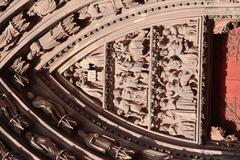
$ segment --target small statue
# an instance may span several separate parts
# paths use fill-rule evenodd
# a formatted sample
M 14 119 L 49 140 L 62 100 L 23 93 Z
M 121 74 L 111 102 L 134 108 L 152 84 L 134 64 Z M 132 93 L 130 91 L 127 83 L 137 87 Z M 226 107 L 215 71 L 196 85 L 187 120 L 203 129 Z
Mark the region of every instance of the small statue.
M 13 1 L 11 0 L 0 0 L 0 9 L 3 8 L 4 8 Z
M 96 151 L 100 152 L 104 154 L 107 154 L 113 158 L 117 160 L 131 160 L 133 157 L 135 153 L 134 151 L 127 149 L 118 145 L 115 141 L 115 140 L 109 137 L 104 135 L 100 135 L 96 133 L 88 134 L 87 134 L 83 131 L 79 130 L 78 133 L 83 139 L 87 147 L 88 147 Z
M 11 67 L 12 70 L 14 74 L 14 78 L 16 81 L 18 83 L 23 86 L 26 86 L 24 85 L 29 83 L 29 81 L 24 75 L 29 69 L 30 68 L 30 64 L 28 63 L 25 62 L 27 61 L 22 60 L 22 57 L 18 58 L 13 62 L 13 63 Z
M 14 154 L 15 153 L 9 152 L 9 151 L 1 141 L 0 142 L 0 159 L 3 160 L 20 160 L 20 158 Z
M 22 115 L 18 113 L 17 108 L 13 101 L 12 101 L 9 96 L 8 98 L 5 94 L 1 94 L 0 97 L 0 111 L 5 119 L 7 120 L 9 127 L 10 125 L 12 129 L 19 134 L 20 134 L 25 131 L 29 126 L 30 128 L 30 124 L 26 118 Z
M 32 147 L 46 155 L 51 158 L 57 160 L 75 160 L 76 158 L 72 155 L 71 155 L 64 150 L 61 150 L 50 138 L 43 136 L 37 135 L 39 134 L 34 134 L 30 132 L 27 132 L 25 136 L 30 143 Z
M 110 15 L 115 15 L 117 12 L 117 10 L 114 3 L 110 0 L 104 0 L 104 1 L 93 3 L 92 3 L 87 7 L 84 8 L 79 11 L 80 15 L 80 19 L 89 19 L 90 17 L 90 21 L 92 21 L 97 20 Z
M 74 16 L 73 14 L 71 15 L 62 21 L 55 27 L 43 36 L 36 41 L 31 44 L 30 48 L 31 50 L 27 57 L 30 61 L 31 60 L 36 56 L 38 56 L 42 55 L 48 51 L 52 50 L 53 49 L 64 41 L 70 36 L 76 33 L 80 30 L 80 26 L 76 26 L 78 25 L 74 22 Z
M 67 114 L 64 108 L 60 105 L 56 103 L 50 99 L 48 99 L 42 96 L 35 96 L 32 92 L 28 92 L 27 95 L 27 96 L 31 102 L 32 106 L 36 108 L 40 109 L 49 116 L 51 116 L 54 121 L 57 122 L 57 126 L 59 127 L 61 126 L 67 129 L 74 130 L 77 126 L 78 125 L 76 121 L 72 119 L 73 118 L 69 115 L 71 114 Z
M 0 35 L 0 50 L 3 51 L 8 51 L 12 46 L 16 44 L 17 41 L 21 34 L 26 31 L 30 24 L 30 23 L 26 21 L 27 20 L 23 17 L 23 13 L 21 13 L 14 17 L 13 18 L 13 19 L 9 21 L 9 24 Z
M 31 16 L 38 15 L 36 16 L 43 17 L 49 14 L 50 13 L 51 13 L 55 10 L 57 10 L 55 9 L 66 1 L 67 0 L 59 0 L 59 3 L 58 0 L 37 0 L 34 4 L 30 9 L 28 12 L 28 15 Z

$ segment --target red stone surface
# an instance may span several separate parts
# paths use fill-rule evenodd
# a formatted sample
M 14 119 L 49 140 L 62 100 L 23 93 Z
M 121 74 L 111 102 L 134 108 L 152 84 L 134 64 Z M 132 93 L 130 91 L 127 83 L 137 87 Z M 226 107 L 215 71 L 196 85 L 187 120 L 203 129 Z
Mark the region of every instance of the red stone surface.
M 240 62 L 239 58 L 240 50 L 239 46 L 240 42 L 240 27 L 239 27 L 230 31 L 228 37 L 227 47 L 228 49 L 226 65 L 227 65 L 226 72 L 225 84 L 226 86 L 226 97 L 225 95 L 226 106 L 225 115 L 227 120 L 234 122 L 236 126 L 236 130 L 239 131 L 240 129 Z

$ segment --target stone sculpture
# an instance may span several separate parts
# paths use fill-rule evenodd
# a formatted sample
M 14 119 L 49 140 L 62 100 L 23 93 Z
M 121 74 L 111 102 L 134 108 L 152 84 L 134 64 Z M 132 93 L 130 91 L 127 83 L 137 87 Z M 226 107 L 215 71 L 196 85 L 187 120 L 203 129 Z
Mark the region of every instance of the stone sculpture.
M 40 17 L 43 17 L 54 11 L 57 7 L 64 3 L 67 0 L 37 0 L 31 8 L 29 9 L 28 14 L 29 16 L 33 16 L 36 15 Z
M 1 141 L 0 142 L 0 156 L 1 160 L 20 160 L 20 158 L 13 153 L 9 151 Z
M 32 147 L 37 150 L 51 158 L 57 160 L 73 160 L 77 159 L 75 157 L 64 150 L 60 149 L 50 138 L 33 133 L 29 132 L 27 132 L 25 136 L 26 136 L 26 138 L 29 142 Z
M 22 115 L 19 112 L 16 105 L 15 104 L 12 100 L 11 98 L 4 94 L 1 94 L 0 97 L 0 111 L 3 118 L 7 120 L 6 121 L 11 128 L 17 133 L 20 134 L 24 132 L 30 125 L 29 121 Z
M 114 69 L 114 81 L 113 100 L 114 110 L 117 115 L 122 116 L 128 119 L 133 119 L 132 122 L 136 124 L 143 124 L 140 126 L 145 126 L 146 116 L 148 111 L 147 107 L 148 95 L 149 71 L 150 59 L 149 47 L 150 39 L 149 35 L 150 29 L 146 27 L 146 29 L 137 30 L 127 34 L 123 37 L 120 38 L 115 41 L 111 42 L 112 46 L 111 50 L 107 51 L 108 54 L 112 56 L 114 62 L 114 66 L 110 66 L 113 64 L 107 64 Z
M 133 150 L 130 150 L 126 148 L 122 147 L 115 142 L 115 140 L 109 137 L 104 135 L 100 135 L 96 133 L 87 134 L 83 131 L 79 130 L 78 133 L 83 139 L 86 146 L 96 151 L 101 153 L 106 154 L 117 160 L 128 160 L 132 159 L 135 153 Z
M 111 0 L 104 0 L 102 1 L 96 2 L 91 4 L 87 7 L 79 11 L 80 13 L 80 18 L 83 19 L 90 18 L 90 21 L 93 21 L 98 20 L 104 17 L 111 15 L 115 15 L 117 13 L 117 9 L 114 4 Z
M 0 9 L 4 8 L 9 5 L 12 1 L 13 0 L 0 0 Z
M 93 53 L 83 58 L 70 67 L 67 71 L 65 71 L 63 75 L 66 78 L 72 83 L 78 87 L 87 94 L 98 99 L 98 100 L 102 101 L 103 93 L 103 77 L 104 59 L 104 55 L 101 51 L 101 53 L 97 52 L 98 53 Z
M 21 13 L 11 19 L 9 22 L 8 26 L 6 27 L 0 35 L 0 49 L 2 52 L 7 51 L 14 45 L 16 44 L 20 36 L 26 31 L 30 24 L 25 18 L 24 19 L 23 13 Z
M 13 72 L 14 78 L 16 82 L 22 86 L 24 86 L 29 83 L 29 79 L 25 76 L 26 72 L 30 69 L 30 64 L 23 60 L 22 61 L 22 57 L 16 59 L 15 60 L 11 66 L 10 70 Z
M 34 108 L 36 108 L 41 109 L 44 113 L 52 118 L 57 125 L 58 127 L 62 127 L 70 130 L 74 130 L 77 125 L 78 125 L 76 121 L 72 118 L 70 114 L 69 115 L 61 105 L 57 103 L 52 100 L 42 96 L 35 96 L 32 92 L 28 92 L 27 95 L 28 99 L 31 100 L 31 103 Z
M 154 56 L 153 65 L 153 83 L 152 81 L 153 89 L 153 114 L 158 114 L 155 119 L 159 119 L 160 123 L 159 127 L 159 131 L 167 132 L 169 134 L 173 136 L 183 136 L 190 139 L 195 139 L 196 110 L 197 105 L 198 61 L 198 33 L 196 20 L 189 20 L 189 22 L 180 24 L 175 24 L 168 26 L 153 26 L 153 58 Z
M 78 32 L 80 28 L 74 21 L 74 16 L 73 14 L 71 15 L 62 21 L 60 23 L 47 33 L 36 41 L 31 44 L 30 47 L 31 50 L 27 57 L 30 60 L 37 56 L 37 57 L 53 49 L 64 41 L 70 36 Z

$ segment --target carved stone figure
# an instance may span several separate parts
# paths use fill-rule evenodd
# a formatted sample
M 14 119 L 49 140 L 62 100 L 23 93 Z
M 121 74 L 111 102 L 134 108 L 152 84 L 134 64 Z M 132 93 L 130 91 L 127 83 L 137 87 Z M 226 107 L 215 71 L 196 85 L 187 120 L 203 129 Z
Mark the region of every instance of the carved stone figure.
M 24 85 L 29 83 L 29 81 L 27 77 L 26 79 L 25 73 L 29 70 L 30 66 L 30 64 L 23 60 L 22 61 L 22 57 L 18 58 L 13 62 L 13 64 L 11 65 L 11 69 L 14 75 L 14 78 L 16 82 L 23 86 L 26 86 Z
M 217 127 L 211 127 L 211 136 L 210 134 L 211 140 L 220 141 L 233 142 L 237 142 L 238 140 L 238 138 L 234 135 L 225 135 L 225 132 L 223 128 Z
M 109 155 L 110 156 L 115 159 L 120 160 L 130 160 L 132 159 L 134 154 L 135 154 L 133 150 L 130 150 L 126 148 L 122 147 L 113 139 L 107 136 L 98 134 L 97 133 L 87 134 L 83 131 L 79 130 L 78 132 L 79 134 L 83 139 L 86 146 L 98 152 Z
M 79 88 L 88 95 L 98 99 L 98 100 L 102 101 L 103 97 L 103 86 L 104 80 L 103 82 L 104 76 L 103 70 L 104 68 L 104 56 L 103 52 L 99 51 L 101 52 L 96 51 L 96 52 L 90 54 L 80 60 L 73 65 L 67 70 L 63 74 L 68 80 Z
M 38 15 L 36 16 L 42 17 L 52 12 L 60 5 L 66 1 L 67 0 L 58 0 L 60 1 L 56 0 L 37 0 L 34 4 L 30 9 L 28 12 L 29 16 Z
M 0 0 L 0 9 L 5 7 L 13 1 L 14 0 Z
M 70 36 L 78 32 L 80 28 L 80 26 L 76 26 L 78 25 L 74 22 L 74 15 L 72 14 L 61 22 L 55 27 L 43 36 L 36 41 L 32 43 L 30 47 L 31 51 L 27 56 L 29 60 L 32 60 L 34 56 L 39 56 L 53 49 L 64 41 Z
M 71 114 L 66 113 L 65 109 L 59 104 L 50 99 L 46 98 L 42 96 L 35 96 L 32 92 L 28 92 L 27 95 L 33 107 L 40 109 L 46 114 L 52 118 L 57 124 L 58 127 L 63 127 L 72 130 L 78 125 L 76 121 L 69 115 Z
M 107 49 L 107 54 L 112 55 L 113 63 L 106 64 L 112 67 L 114 75 L 113 74 L 114 79 L 110 80 L 107 84 L 114 82 L 113 94 L 113 104 L 115 114 L 122 116 L 133 123 L 140 125 L 145 127 L 146 123 L 146 119 L 148 112 L 147 106 L 148 106 L 149 71 L 150 61 L 150 38 L 149 34 L 150 32 L 150 28 L 144 28 L 129 33 L 109 43 L 113 45 Z M 112 96 L 112 95 L 108 95 L 105 97 Z
M 20 160 L 20 158 L 13 153 L 9 151 L 1 141 L 0 142 L 0 156 L 1 160 Z
M 160 123 L 160 128 L 159 126 L 160 131 L 164 131 L 169 133 L 169 134 L 174 136 L 179 135 L 185 136 L 187 138 L 194 139 L 195 133 L 196 114 L 193 112 L 182 111 L 174 110 L 168 110 L 170 111 L 160 112 L 158 115 L 158 116 Z
M 117 112 L 118 115 L 123 115 L 123 116 L 128 118 L 129 117 L 133 117 L 138 118 L 142 120 L 143 115 L 145 115 L 144 111 L 143 113 L 143 108 L 146 108 L 146 105 L 144 104 L 137 104 L 136 102 L 132 101 L 125 100 L 120 97 L 116 97 L 114 100 L 114 104 L 117 108 L 118 109 Z
M 0 97 L 0 111 L 2 115 L 2 117 L 6 119 L 6 121 L 11 128 L 16 132 L 19 134 L 20 134 L 25 131 L 29 126 L 30 128 L 30 124 L 29 122 L 23 115 L 19 114 L 19 112 L 15 104 L 10 97 L 6 97 L 8 96 L 4 94 L 1 94 Z
M 18 40 L 18 39 L 27 29 L 30 24 L 30 23 L 26 21 L 27 20 L 23 17 L 23 13 L 21 13 L 16 16 L 11 19 L 13 20 L 10 20 L 8 25 L 3 31 L 0 35 L 0 50 L 3 51 L 8 51 L 14 45 L 15 45 Z
M 197 87 L 198 79 L 198 63 L 199 59 L 198 50 L 198 39 L 197 20 L 192 19 L 190 20 L 186 20 L 186 23 L 175 24 L 166 26 L 161 25 L 153 27 L 153 45 L 152 49 L 154 58 L 152 64 L 153 70 L 152 75 L 153 83 L 152 81 L 153 89 L 152 91 L 153 97 L 152 105 L 153 104 L 152 112 L 159 118 L 153 118 L 154 126 L 159 126 L 155 123 L 158 123 L 156 119 L 160 120 L 159 130 L 167 133 L 173 136 L 183 136 L 186 138 L 194 140 L 195 136 L 197 100 L 197 95 L 198 91 Z
M 36 134 L 30 133 L 32 132 L 27 132 L 25 136 L 26 136 L 27 140 L 29 141 L 31 146 L 35 149 L 46 155 L 51 158 L 57 160 L 75 160 L 76 158 L 72 155 L 71 155 L 64 150 L 61 150 L 50 138 Z
M 117 10 L 114 4 L 111 0 L 104 0 L 102 1 L 94 3 L 91 3 L 87 8 L 80 10 L 80 18 L 82 19 L 86 19 L 84 18 L 90 17 L 91 19 L 91 21 L 97 20 L 103 17 L 105 17 L 107 16 L 116 14 Z

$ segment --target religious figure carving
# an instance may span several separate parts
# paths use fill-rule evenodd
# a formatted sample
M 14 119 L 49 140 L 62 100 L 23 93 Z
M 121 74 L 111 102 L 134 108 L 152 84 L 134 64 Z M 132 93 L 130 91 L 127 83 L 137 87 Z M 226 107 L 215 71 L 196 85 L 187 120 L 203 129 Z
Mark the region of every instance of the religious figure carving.
M 121 0 L 122 4 L 126 10 L 127 9 L 134 8 L 145 4 L 148 3 L 154 3 L 159 1 L 157 0 Z
M 90 20 L 92 21 L 97 20 L 103 17 L 110 16 L 108 15 L 113 15 L 117 13 L 117 8 L 115 7 L 115 3 L 114 3 L 110 0 L 103 0 L 103 1 L 92 3 L 87 7 L 83 9 L 80 10 L 80 18 L 83 19 L 87 18 L 91 18 Z
M 80 28 L 80 25 L 79 27 L 75 21 L 74 23 L 74 16 L 73 14 L 71 15 L 62 21 L 55 27 L 43 36 L 36 41 L 31 44 L 30 47 L 31 50 L 27 57 L 30 61 L 31 60 L 36 56 L 38 56 L 42 55 L 48 51 L 49 51 L 53 49 L 64 41 L 67 40 L 68 37 L 78 32 Z
M 38 15 L 36 16 L 42 17 L 48 14 L 53 12 L 56 8 L 65 2 L 67 0 L 37 0 L 34 4 L 30 9 L 28 12 L 28 15 L 31 16 Z
M 169 111 L 161 112 L 158 115 L 158 116 L 160 123 L 159 131 L 166 131 L 171 135 L 175 136 L 177 135 L 181 135 L 191 139 L 194 139 L 195 135 L 195 130 L 196 116 L 195 112 L 190 112 L 184 111 L 186 112 L 175 110 L 167 110 Z
M 83 131 L 79 130 L 78 132 L 79 134 L 83 139 L 86 146 L 98 152 L 109 155 L 110 156 L 115 159 L 120 160 L 131 160 L 135 154 L 133 150 L 130 150 L 126 148 L 122 147 L 113 139 L 107 136 L 98 134 L 96 133 L 87 134 Z
M 18 58 L 13 62 L 13 64 L 11 66 L 10 70 L 13 72 L 14 78 L 16 82 L 22 86 L 26 86 L 24 85 L 29 83 L 29 81 L 27 77 L 26 79 L 25 73 L 29 70 L 30 66 L 30 64 L 23 60 L 22 61 L 22 57 Z
M 52 100 L 42 96 L 35 96 L 32 92 L 28 92 L 27 95 L 27 96 L 31 102 L 32 106 L 36 108 L 40 109 L 46 114 L 52 118 L 57 124 L 58 127 L 63 127 L 67 129 L 74 130 L 77 125 L 78 125 L 76 121 L 72 118 L 70 114 L 69 115 L 61 105 L 57 103 Z
M 24 116 L 20 114 L 14 102 L 13 102 L 11 98 L 4 94 L 1 94 L 0 97 L 0 110 L 1 116 L 5 119 L 8 124 L 13 130 L 19 134 L 20 134 L 25 131 L 29 126 L 30 128 L 30 124 L 29 122 Z
M 30 24 L 31 23 L 27 22 L 23 15 L 23 13 L 21 13 L 16 16 L 11 19 L 13 20 L 10 20 L 8 25 L 3 31 L 0 35 L 0 50 L 4 52 L 5 51 L 7 51 L 16 44 L 20 36 L 26 31 Z
M 183 136 L 190 139 L 195 139 L 196 111 L 197 104 L 198 68 L 198 39 L 197 20 L 190 20 L 186 23 L 178 24 L 167 26 L 153 26 L 153 56 L 154 58 L 152 62 L 153 66 L 152 79 L 153 91 L 152 89 L 153 97 L 152 104 L 153 108 L 152 111 L 156 116 L 152 122 L 156 125 L 158 119 L 160 122 L 158 127 L 159 131 L 167 132 L 169 134 L 173 136 Z
M 0 156 L 1 160 L 20 160 L 20 158 L 13 153 L 9 151 L 1 141 L 0 142 Z
M 0 9 L 5 8 L 7 5 L 8 7 L 8 3 L 9 4 L 13 1 L 11 0 L 0 0 Z
M 74 84 L 87 94 L 98 99 L 98 100 L 102 101 L 103 93 L 103 78 L 104 58 L 104 54 L 101 52 L 97 52 L 89 55 L 83 58 L 77 62 L 66 71 L 65 71 L 63 75 L 72 83 Z
M 141 126 L 145 126 L 146 116 L 148 111 L 147 107 L 148 93 L 149 73 L 150 55 L 149 51 L 150 37 L 149 35 L 150 29 L 146 28 L 129 33 L 113 42 L 112 49 L 108 51 L 112 56 L 112 57 L 115 62 L 113 67 L 115 72 L 114 79 L 113 104 L 115 108 L 114 109 L 117 115 L 122 116 L 129 119 L 133 119 L 132 122 Z
M 51 158 L 57 160 L 73 160 L 77 159 L 75 157 L 64 150 L 60 149 L 50 138 L 36 134 L 29 132 L 27 132 L 25 136 L 26 136 L 27 140 L 29 141 L 31 146 L 35 149 L 46 155 Z

